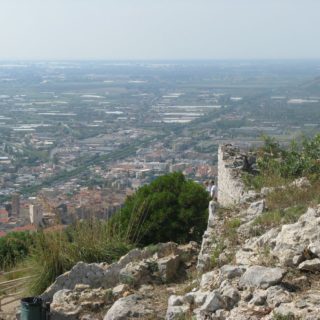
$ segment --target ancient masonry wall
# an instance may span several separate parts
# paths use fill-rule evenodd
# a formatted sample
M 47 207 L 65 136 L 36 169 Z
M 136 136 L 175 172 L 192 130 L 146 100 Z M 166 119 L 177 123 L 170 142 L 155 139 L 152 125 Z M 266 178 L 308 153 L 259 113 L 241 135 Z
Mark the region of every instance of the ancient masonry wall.
M 243 155 L 241 155 L 239 148 L 231 145 L 224 145 L 219 147 L 218 154 L 218 193 L 217 195 L 219 204 L 226 207 L 234 205 L 240 202 L 240 200 L 243 195 L 245 191 L 244 185 L 240 177 L 243 166 Z
M 209 215 L 207 228 L 203 235 L 200 253 L 199 252 L 197 267 L 198 272 L 202 273 L 210 270 L 212 253 L 215 235 L 217 231 L 216 229 L 219 222 L 216 212 L 218 204 L 220 206 L 226 207 L 238 204 L 243 198 L 245 194 L 245 186 L 241 180 L 240 176 L 245 164 L 246 155 L 240 153 L 239 148 L 232 145 L 223 145 L 219 147 L 218 154 L 218 203 L 212 200 L 209 204 Z

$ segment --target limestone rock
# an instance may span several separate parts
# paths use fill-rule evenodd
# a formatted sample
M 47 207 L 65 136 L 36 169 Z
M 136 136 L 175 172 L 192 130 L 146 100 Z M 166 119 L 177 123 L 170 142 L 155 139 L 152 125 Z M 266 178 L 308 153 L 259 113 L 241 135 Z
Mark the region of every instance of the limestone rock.
M 218 277 L 219 271 L 215 270 L 203 274 L 201 278 L 200 284 L 200 288 L 204 290 L 211 289 L 214 285 Z
M 184 297 L 184 301 L 189 304 L 193 304 L 197 307 L 202 306 L 205 301 L 209 293 L 208 291 L 202 291 L 198 290 L 200 291 L 191 292 L 187 293 Z
M 214 290 L 214 291 L 209 293 L 206 299 L 204 304 L 201 306 L 200 310 L 203 312 L 215 312 L 216 310 L 225 308 L 225 302 L 218 290 Z
M 94 313 L 98 312 L 107 306 L 111 306 L 113 302 L 113 296 L 111 290 L 99 288 L 95 289 L 86 288 L 82 288 L 79 285 L 75 290 L 71 290 L 65 289 L 59 291 L 54 294 L 52 303 L 51 304 L 51 319 L 54 320 L 75 319 L 79 319 L 80 312 L 81 313 L 87 312 Z
M 260 306 L 266 305 L 265 304 L 267 299 L 267 295 L 265 291 L 266 290 L 256 290 L 253 295 L 252 299 L 250 300 L 249 305 Z
M 246 269 L 244 266 L 232 265 L 225 265 L 220 268 L 220 282 L 221 282 L 226 279 L 233 279 L 239 277 L 244 273 Z
M 120 270 L 119 274 L 120 282 L 124 284 L 126 284 L 130 286 L 134 286 L 148 283 L 151 279 L 151 273 L 149 269 L 147 264 L 143 261 L 139 263 L 132 262 L 128 263 L 124 268 Z
M 307 188 L 311 186 L 311 184 L 309 180 L 305 177 L 300 177 L 302 178 L 299 178 L 295 180 L 289 185 L 290 187 L 303 188 Z
M 236 263 L 240 265 L 245 265 L 250 266 L 259 264 L 261 257 L 261 252 L 264 248 L 268 248 L 273 249 L 275 245 L 275 240 L 278 236 L 279 232 L 278 228 L 272 228 L 264 234 L 259 237 L 251 238 L 246 241 L 244 246 L 236 252 Z
M 282 226 L 281 232 L 278 235 L 275 240 L 275 246 L 272 251 L 272 254 L 276 256 L 279 260 L 281 264 L 289 266 L 293 266 L 293 258 L 300 255 L 304 252 L 305 248 L 311 243 L 315 243 L 318 241 L 318 237 L 320 224 L 320 212 L 319 208 L 317 209 L 309 208 L 307 212 L 299 218 L 298 222 Z
M 316 241 L 314 242 L 309 244 L 308 249 L 312 254 L 319 258 L 320 258 L 320 241 Z
M 125 284 L 120 284 L 118 285 L 112 289 L 112 294 L 116 297 L 122 296 L 123 293 L 129 290 L 129 286 Z
M 167 312 L 166 315 L 166 320 L 176 320 L 183 319 L 183 317 L 189 310 L 189 306 L 185 305 L 181 305 L 183 306 L 168 306 Z
M 307 260 L 299 264 L 298 268 L 301 270 L 309 271 L 314 272 L 320 271 L 320 259 L 318 258 L 314 258 L 316 259 Z
M 163 282 L 168 282 L 172 281 L 176 278 L 180 265 L 181 261 L 179 256 L 177 255 L 170 255 L 172 256 L 162 258 L 157 261 L 158 270 L 161 278 Z
M 284 303 L 288 303 L 292 301 L 292 294 L 286 290 L 282 287 L 277 285 L 278 286 L 274 286 L 270 287 L 266 290 L 267 302 L 268 306 L 272 308 L 278 307 L 280 304 Z
M 126 320 L 132 318 L 140 319 L 149 315 L 153 312 L 145 306 L 143 302 L 143 297 L 135 294 L 120 299 L 116 301 L 108 311 L 103 320 Z
M 260 200 L 255 202 L 254 202 L 250 204 L 249 208 L 247 210 L 247 218 L 248 216 L 251 220 L 252 219 L 259 215 L 264 211 L 265 205 L 265 200 Z
M 169 298 L 168 305 L 171 306 L 182 306 L 183 304 L 183 296 L 181 296 L 171 295 Z
M 265 289 L 273 285 L 280 283 L 286 272 L 284 269 L 278 268 L 271 268 L 260 266 L 253 266 L 248 268 L 246 272 L 244 273 L 240 279 L 239 284 L 242 287 L 256 287 Z
M 238 302 L 240 299 L 240 294 L 238 290 L 232 286 L 230 285 L 226 285 L 220 290 L 220 294 L 222 295 L 225 305 L 225 308 L 229 310 L 233 308 Z

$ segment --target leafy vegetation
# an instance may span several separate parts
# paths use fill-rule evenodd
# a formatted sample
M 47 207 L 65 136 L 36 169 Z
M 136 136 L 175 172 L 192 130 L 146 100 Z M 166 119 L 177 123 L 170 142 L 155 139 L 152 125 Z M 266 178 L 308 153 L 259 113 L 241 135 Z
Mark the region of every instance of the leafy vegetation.
M 312 180 L 316 180 L 320 174 L 320 133 L 312 138 L 305 137 L 298 143 L 297 141 L 293 140 L 289 146 L 283 147 L 274 138 L 268 137 L 264 137 L 264 145 L 258 150 L 257 163 L 260 171 L 259 175 L 255 176 L 248 174 L 244 176 L 244 181 L 247 185 L 256 189 L 260 189 L 264 186 L 277 186 L 285 184 L 287 182 L 303 176 L 308 177 Z
M 301 320 L 301 318 L 300 317 L 296 317 L 294 314 L 290 313 L 288 315 L 284 315 L 276 313 L 273 316 L 272 320 Z
M 208 194 L 203 187 L 192 181 L 186 180 L 182 173 L 171 173 L 158 178 L 149 185 L 144 186 L 138 190 L 135 194 L 127 199 L 121 211 L 111 220 L 115 228 L 119 228 L 119 233 L 130 242 L 145 245 L 161 242 L 172 241 L 183 243 L 192 240 L 200 240 L 207 223 L 207 208 L 209 199 Z
M 207 209 L 209 198 L 208 194 L 203 187 L 196 183 L 188 180 L 180 173 L 173 173 L 158 178 L 149 185 L 142 187 L 132 196 L 127 199 L 122 210 L 116 214 L 108 221 L 100 221 L 96 219 L 79 222 L 60 231 L 51 232 L 21 233 L 12 233 L 0 240 L 0 248 L 1 268 L 12 267 L 24 259 L 23 265 L 29 267 L 31 271 L 30 294 L 38 295 L 42 292 L 61 274 L 69 270 L 79 261 L 90 263 L 95 262 L 105 262 L 110 263 L 117 260 L 135 246 L 140 245 L 149 245 L 150 250 L 156 250 L 155 244 L 161 242 L 174 241 L 182 243 L 192 240 L 200 240 L 207 223 Z
M 30 251 L 30 249 L 33 245 L 34 241 L 34 236 L 27 232 L 12 232 L 4 237 L 0 238 L 0 269 L 8 269 L 14 266 L 26 257 Z

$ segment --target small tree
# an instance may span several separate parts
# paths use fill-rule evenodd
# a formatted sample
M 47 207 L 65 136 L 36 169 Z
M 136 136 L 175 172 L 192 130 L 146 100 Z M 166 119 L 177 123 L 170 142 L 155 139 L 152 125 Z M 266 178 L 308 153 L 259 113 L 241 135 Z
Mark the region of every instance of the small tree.
M 171 173 L 158 178 L 149 185 L 143 186 L 132 196 L 127 198 L 123 208 L 113 217 L 112 222 L 122 233 L 126 233 L 126 237 L 132 242 L 142 245 L 146 245 L 154 243 L 172 241 L 183 243 L 192 240 L 199 241 L 206 227 L 207 221 L 207 210 L 209 199 L 208 194 L 203 187 L 193 181 L 186 180 L 182 173 Z

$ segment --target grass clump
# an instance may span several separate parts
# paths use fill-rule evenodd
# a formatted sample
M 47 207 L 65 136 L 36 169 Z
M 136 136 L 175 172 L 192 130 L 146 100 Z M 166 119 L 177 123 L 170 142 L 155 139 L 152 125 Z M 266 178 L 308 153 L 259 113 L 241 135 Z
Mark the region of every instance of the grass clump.
M 306 177 L 318 179 L 320 175 L 320 134 L 313 136 L 313 138 L 303 137 L 299 143 L 293 140 L 288 147 L 283 147 L 273 138 L 266 136 L 263 137 L 264 141 L 264 145 L 257 150 L 257 163 L 259 170 L 259 175 L 245 174 L 243 176 L 243 181 L 247 187 L 259 190 L 263 187 L 270 187 L 282 185 L 286 185 L 295 179 L 301 177 Z
M 27 260 L 27 265 L 32 270 L 30 275 L 32 276 L 29 286 L 29 293 L 33 295 L 37 295 L 43 292 L 58 276 L 71 269 L 77 262 L 81 261 L 89 263 L 96 262 L 105 262 L 110 263 L 117 260 L 131 249 L 132 245 L 117 237 L 109 228 L 108 223 L 93 219 L 85 222 L 80 222 L 73 226 L 59 232 L 52 232 L 48 233 L 42 232 L 37 233 L 35 244 Z
M 232 245 L 236 245 L 238 241 L 238 235 L 237 230 L 241 224 L 241 220 L 238 218 L 231 218 L 225 220 L 223 228 L 224 228 L 224 235 L 229 241 Z
M 309 187 L 305 187 L 301 188 L 293 186 L 289 186 L 285 188 L 277 189 L 270 193 L 266 198 L 266 203 L 267 207 L 271 210 L 278 209 L 285 209 L 290 207 L 299 206 L 312 206 L 317 205 L 320 201 L 320 181 L 318 180 L 316 181 L 311 181 L 311 185 Z
M 251 231 L 250 232 L 252 236 L 257 236 L 262 234 L 266 231 L 272 228 L 285 224 L 295 223 L 299 218 L 306 211 L 306 207 L 302 205 L 298 205 L 300 206 L 296 206 L 284 209 L 275 210 L 266 212 L 257 217 L 253 222 Z
M 220 254 L 224 251 L 225 248 L 224 241 L 220 239 L 218 240 L 217 240 L 213 246 L 213 248 L 211 254 L 211 267 L 213 268 L 219 266 L 219 258 Z
M 294 315 L 295 314 L 290 313 L 286 315 L 283 315 L 278 313 L 274 313 L 274 316 L 273 314 L 272 320 L 302 320 L 301 318 Z

